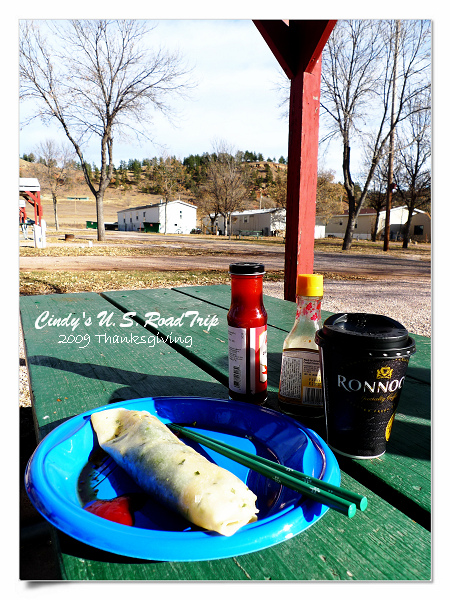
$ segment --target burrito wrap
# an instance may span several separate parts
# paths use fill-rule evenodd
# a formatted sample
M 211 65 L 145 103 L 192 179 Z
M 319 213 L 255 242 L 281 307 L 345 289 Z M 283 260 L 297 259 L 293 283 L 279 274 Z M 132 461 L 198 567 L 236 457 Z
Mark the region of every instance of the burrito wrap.
M 142 489 L 198 526 L 229 536 L 236 532 L 243 525 L 256 520 L 256 497 L 240 479 L 228 471 L 211 462 L 180 440 L 158 419 L 148 412 L 116 408 L 93 413 L 90 418 L 101 447 L 139 484 Z

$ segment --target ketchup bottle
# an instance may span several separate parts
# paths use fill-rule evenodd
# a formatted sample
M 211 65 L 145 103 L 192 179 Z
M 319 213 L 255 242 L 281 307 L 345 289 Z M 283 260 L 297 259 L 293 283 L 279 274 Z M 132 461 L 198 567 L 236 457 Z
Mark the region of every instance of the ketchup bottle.
M 263 285 L 264 265 L 259 263 L 232 263 L 229 270 L 231 278 L 231 304 L 228 314 L 229 381 L 229 399 L 247 402 L 260 405 L 264 404 L 267 398 L 267 314 L 263 304 Z

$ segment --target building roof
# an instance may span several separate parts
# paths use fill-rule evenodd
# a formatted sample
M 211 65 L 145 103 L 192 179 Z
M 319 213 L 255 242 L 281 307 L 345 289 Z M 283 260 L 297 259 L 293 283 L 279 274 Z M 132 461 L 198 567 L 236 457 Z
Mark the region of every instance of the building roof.
M 40 184 L 38 179 L 36 178 L 19 178 L 19 192 L 22 191 L 40 191 Z
M 376 215 L 376 210 L 372 208 L 362 208 L 359 214 L 361 215 L 368 214 L 372 214 Z M 350 211 L 346 210 L 344 211 L 344 215 L 348 215 Z
M 377 212 L 375 209 L 371 208 L 362 208 L 359 214 L 359 216 L 363 216 L 368 215 L 376 216 Z M 405 204 L 404 206 L 400 206 L 391 208 L 391 212 L 399 210 L 404 210 L 408 208 Z M 333 215 L 335 217 L 348 217 L 349 212 L 350 211 L 346 210 L 341 214 Z M 387 211 L 383 210 L 379 212 L 381 216 L 382 215 Z M 414 213 L 419 212 L 418 209 L 414 209 Z
M 271 207 L 273 208 L 263 209 L 252 209 L 241 211 L 235 211 L 230 214 L 235 215 L 244 215 L 259 214 L 263 214 L 267 213 L 276 212 L 280 210 L 286 210 L 281 208 Z
M 165 205 L 165 202 L 161 201 L 162 202 L 154 203 L 154 204 L 131 207 L 117 211 L 117 214 L 134 210 L 139 210 L 151 208 L 156 207 L 158 207 L 162 205 Z M 179 200 L 175 200 L 167 203 L 167 204 L 171 204 L 175 203 L 184 205 L 197 209 L 197 206 L 184 201 Z
M 283 211 L 287 210 L 283 208 L 271 207 L 273 208 L 263 209 L 252 209 L 241 211 L 235 211 L 230 214 L 233 216 L 239 216 L 243 215 L 243 216 L 255 214 L 260 214 L 271 213 L 279 211 Z M 212 217 L 215 213 L 209 213 Z

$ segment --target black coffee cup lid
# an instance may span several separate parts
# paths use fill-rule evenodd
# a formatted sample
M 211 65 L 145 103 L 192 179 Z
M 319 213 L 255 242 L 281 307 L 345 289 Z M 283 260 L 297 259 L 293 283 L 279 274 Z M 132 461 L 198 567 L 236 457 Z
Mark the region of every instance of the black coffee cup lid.
M 338 313 L 326 319 L 321 332 L 321 336 L 322 342 L 336 344 L 351 344 L 358 348 L 364 349 L 368 348 L 389 350 L 395 348 L 403 348 L 411 343 L 408 332 L 402 324 L 389 317 L 382 315 L 366 313 Z

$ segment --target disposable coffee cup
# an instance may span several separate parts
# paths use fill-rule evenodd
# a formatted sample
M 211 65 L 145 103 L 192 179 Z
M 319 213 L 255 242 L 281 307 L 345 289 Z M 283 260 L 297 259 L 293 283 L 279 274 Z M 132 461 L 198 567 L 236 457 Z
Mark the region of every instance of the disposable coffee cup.
M 327 443 L 336 453 L 353 458 L 366 459 L 380 457 L 386 450 L 405 377 L 410 357 L 415 351 L 415 343 L 402 324 L 386 316 L 366 313 L 340 313 L 328 318 L 314 338 L 319 347 L 326 422 Z

